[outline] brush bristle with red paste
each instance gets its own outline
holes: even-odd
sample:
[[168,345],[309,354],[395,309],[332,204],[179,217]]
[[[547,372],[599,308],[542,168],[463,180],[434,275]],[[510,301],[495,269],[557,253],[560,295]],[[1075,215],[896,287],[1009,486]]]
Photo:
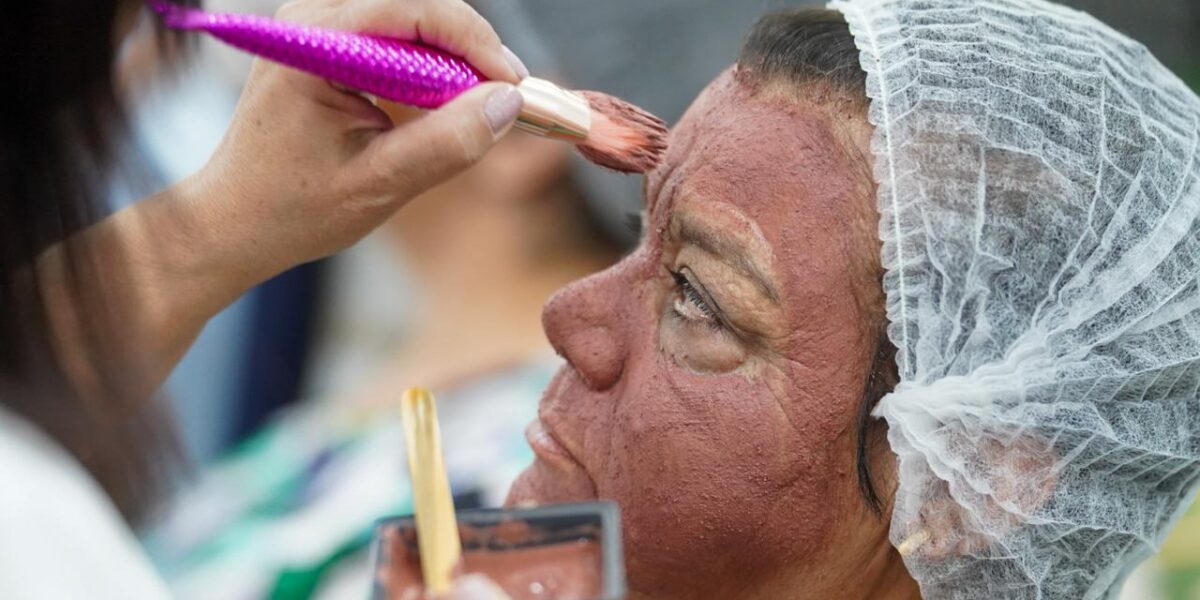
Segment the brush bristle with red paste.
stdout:
[[667,127],[663,121],[642,109],[609,95],[592,91],[579,91],[581,95],[587,100],[592,111],[592,120],[587,139],[576,146],[583,156],[595,164],[624,173],[644,173],[653,169],[661,162],[667,146]]

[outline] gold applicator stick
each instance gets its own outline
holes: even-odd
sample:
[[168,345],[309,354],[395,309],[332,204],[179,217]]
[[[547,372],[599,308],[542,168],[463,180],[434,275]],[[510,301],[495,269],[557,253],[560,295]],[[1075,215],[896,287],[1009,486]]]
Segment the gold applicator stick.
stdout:
[[422,573],[427,591],[435,595],[448,593],[451,589],[452,580],[461,556],[461,547],[450,488],[444,464],[435,403],[432,394],[423,388],[409,388],[402,398],[402,418],[408,455],[408,465],[414,493],[414,509]]

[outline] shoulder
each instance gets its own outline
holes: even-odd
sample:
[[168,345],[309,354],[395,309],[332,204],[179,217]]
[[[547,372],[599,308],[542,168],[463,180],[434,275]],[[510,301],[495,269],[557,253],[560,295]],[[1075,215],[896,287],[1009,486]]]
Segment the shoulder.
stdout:
[[0,597],[29,599],[83,597],[95,599],[118,598],[167,598],[169,594],[134,537],[102,490],[74,459],[33,425],[0,407]]

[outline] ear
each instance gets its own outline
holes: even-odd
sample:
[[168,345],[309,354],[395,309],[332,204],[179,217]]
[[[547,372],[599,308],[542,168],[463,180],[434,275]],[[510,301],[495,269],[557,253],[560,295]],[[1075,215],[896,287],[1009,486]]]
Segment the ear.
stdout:
[[1010,440],[989,439],[984,445],[981,454],[985,464],[990,466],[988,478],[992,484],[994,505],[1003,510],[1014,519],[1035,514],[1043,508],[1051,497],[1057,485],[1059,472],[1057,466],[1060,457],[1053,444],[1038,435],[1023,433]]
[[980,439],[965,441],[967,435],[960,438],[961,443],[974,445],[964,461],[963,471],[957,474],[967,489],[958,493],[962,498],[951,496],[949,483],[939,479],[929,484],[920,514],[921,525],[906,536],[897,548],[903,557],[912,554],[928,559],[981,554],[1000,536],[1024,524],[1050,501],[1058,482],[1060,456],[1051,442],[1036,434],[1023,432],[1010,436],[987,435]]

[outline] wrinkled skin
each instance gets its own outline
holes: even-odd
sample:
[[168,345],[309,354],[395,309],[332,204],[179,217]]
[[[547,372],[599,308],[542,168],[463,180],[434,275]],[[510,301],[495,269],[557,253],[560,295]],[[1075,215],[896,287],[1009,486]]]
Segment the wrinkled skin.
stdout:
[[[639,248],[616,266],[563,289],[547,304],[542,321],[551,343],[568,362],[547,389],[529,436],[538,458],[512,488],[509,503],[574,501],[597,497],[617,500],[622,507],[630,584],[639,596],[661,598],[771,596],[786,573],[805,573],[810,583],[831,575],[806,571],[804,566],[870,562],[878,545],[886,549],[886,521],[865,510],[853,468],[857,415],[875,341],[880,300],[871,257],[878,254],[867,149],[870,130],[861,116],[844,116],[766,87],[743,84],[728,70],[705,90],[672,132],[666,162],[647,178],[645,235]],[[680,272],[695,292],[689,294],[669,271]]]

